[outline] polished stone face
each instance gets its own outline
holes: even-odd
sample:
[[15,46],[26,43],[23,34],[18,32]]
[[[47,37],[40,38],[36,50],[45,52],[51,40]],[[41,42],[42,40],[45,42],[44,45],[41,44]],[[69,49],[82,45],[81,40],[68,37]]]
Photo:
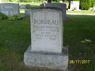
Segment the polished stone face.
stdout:
[[19,13],[19,5],[15,3],[1,3],[0,6],[0,12],[1,12],[8,16],[13,15],[18,15]]
[[32,44],[31,47],[32,47],[31,51],[45,52],[60,53],[62,52],[63,42],[63,27],[62,29],[63,25],[63,22],[62,11],[58,10],[48,9],[35,9],[37,10],[33,10],[31,14],[31,41],[32,39],[31,44]]

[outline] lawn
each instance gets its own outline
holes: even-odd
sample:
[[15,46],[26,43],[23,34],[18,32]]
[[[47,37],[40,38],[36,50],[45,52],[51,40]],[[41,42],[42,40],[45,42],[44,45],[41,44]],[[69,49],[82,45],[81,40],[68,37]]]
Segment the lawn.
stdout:
[[43,3],[41,2],[19,2],[19,5],[26,5],[27,4],[39,6],[39,5]]
[[[64,45],[68,45],[69,49],[69,54],[70,60],[90,60],[92,61],[88,64],[74,64],[70,65],[70,70],[75,71],[95,71],[95,36],[94,38],[95,34],[95,26],[94,28],[95,24],[95,16],[86,16],[78,15],[80,16],[76,15],[78,16],[68,16],[70,17],[70,21],[66,22],[64,25]],[[84,39],[88,39],[92,41],[89,43],[83,43],[82,41],[86,40]]]
[[[58,70],[41,69],[37,68],[33,68],[25,66],[23,62],[23,56],[25,51],[28,47],[30,43],[30,26],[29,17],[27,17],[21,20],[16,21],[0,20],[0,71],[56,71]],[[80,16],[82,15],[77,16],[77,15],[75,16],[71,15],[73,16],[68,15],[69,18],[71,18],[67,21],[65,21],[64,26],[64,46],[68,46],[69,50],[69,59],[72,60],[79,60],[83,59],[90,60],[92,61],[88,64],[69,64],[69,67],[70,71],[95,71],[95,19],[94,21],[95,17],[95,16]],[[92,41],[88,43],[83,43],[82,41],[86,40],[84,39],[88,39]]]
[[65,12],[70,13],[79,13],[90,14],[95,14],[95,11],[86,10],[74,11],[68,11],[68,10]]

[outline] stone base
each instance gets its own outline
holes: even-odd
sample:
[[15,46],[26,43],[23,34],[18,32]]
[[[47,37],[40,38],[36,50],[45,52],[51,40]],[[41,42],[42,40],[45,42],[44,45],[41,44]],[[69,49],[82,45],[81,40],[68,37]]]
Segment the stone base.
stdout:
[[63,49],[63,53],[62,54],[56,53],[52,53],[38,52],[31,52],[31,47],[29,47],[24,54],[24,61],[25,65],[35,67],[44,67],[52,69],[66,70],[68,69],[68,49],[66,48]]

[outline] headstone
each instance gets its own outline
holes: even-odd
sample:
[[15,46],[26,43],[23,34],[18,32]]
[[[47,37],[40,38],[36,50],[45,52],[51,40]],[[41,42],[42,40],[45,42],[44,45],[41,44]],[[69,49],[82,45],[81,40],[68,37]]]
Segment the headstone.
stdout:
[[92,10],[95,11],[95,5]]
[[79,11],[79,9],[80,1],[71,1],[70,6],[70,10],[69,8],[70,11],[74,10]]
[[44,7],[47,3],[47,1],[43,1],[42,5],[43,3]]
[[19,4],[15,3],[0,3],[0,12],[1,12],[8,16],[13,15],[18,15],[19,13]]
[[26,9],[25,11],[25,15],[28,16],[30,16],[31,9]]
[[25,14],[26,16],[30,16],[31,9],[31,5],[30,4],[26,4]]
[[29,66],[44,67],[55,69],[66,70],[68,67],[68,53],[66,48],[64,47],[63,46],[63,27],[64,29],[63,24],[63,14],[61,9],[57,8],[46,7],[44,8],[39,8],[33,9],[30,16],[31,17],[30,21],[31,19],[31,44],[28,49],[24,54],[24,63]]
[[26,9],[31,9],[31,5],[30,4],[26,4]]
[[20,9],[26,9],[26,5],[20,5]]
[[66,4],[64,3],[48,3],[44,6],[44,4],[39,5],[42,7],[52,7],[53,7],[62,9],[63,13],[64,19],[66,18]]

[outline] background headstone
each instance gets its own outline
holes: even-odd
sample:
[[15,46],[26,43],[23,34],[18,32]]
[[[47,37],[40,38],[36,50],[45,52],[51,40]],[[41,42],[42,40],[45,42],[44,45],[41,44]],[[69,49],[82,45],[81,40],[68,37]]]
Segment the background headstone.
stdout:
[[20,5],[20,9],[26,9],[26,5]]
[[70,11],[74,10],[78,11],[79,9],[80,1],[71,1],[70,5],[70,9],[68,10],[72,10]]
[[47,1],[43,1],[42,5],[43,3],[44,7],[47,3]]
[[25,14],[26,16],[30,16],[31,9],[31,5],[30,4],[26,4]]
[[95,11],[95,5],[93,8],[93,11]]
[[[63,24],[63,13],[62,9],[56,8],[47,7],[43,8],[40,8],[32,9],[31,16],[30,14],[31,20],[30,18],[31,22],[31,46],[29,46],[28,50],[25,52],[24,57],[24,63],[29,66],[44,67],[46,67],[54,69],[59,69],[66,70],[68,66],[68,55],[67,48],[66,50],[64,46],[63,48],[63,27],[64,29]],[[65,49],[64,50],[64,51],[61,50]]]
[[26,9],[25,11],[25,15],[28,16],[30,16],[31,9]]
[[19,4],[15,3],[0,3],[0,12],[1,12],[8,16],[13,15],[18,15],[19,13]]

